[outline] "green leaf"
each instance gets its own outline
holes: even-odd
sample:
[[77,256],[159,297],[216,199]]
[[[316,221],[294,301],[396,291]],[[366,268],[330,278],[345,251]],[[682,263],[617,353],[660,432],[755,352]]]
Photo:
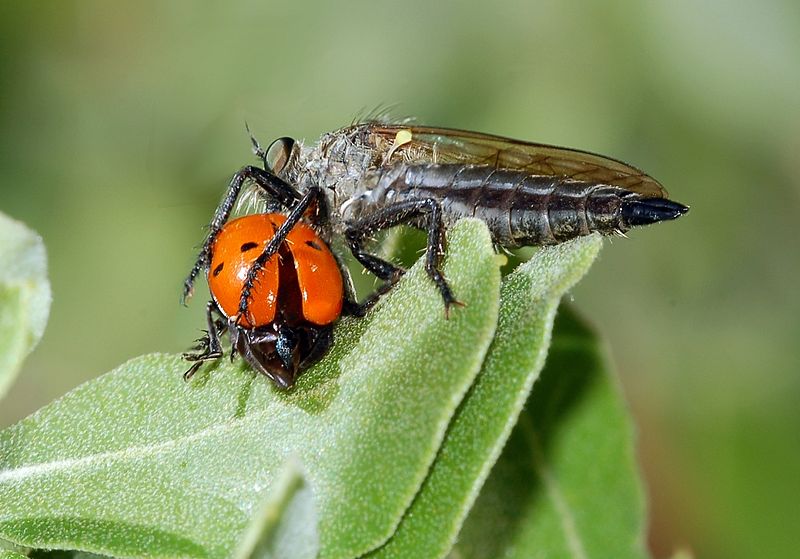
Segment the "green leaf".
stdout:
[[28,559],[28,557],[22,554],[13,551],[7,550],[0,550],[0,559]]
[[294,461],[290,461],[278,477],[272,488],[256,512],[234,555],[234,559],[315,559],[319,552],[319,539],[313,493],[310,487],[305,481],[299,465]]
[[318,507],[322,559],[358,556],[388,540],[425,478],[453,413],[478,372],[496,328],[500,286],[499,259],[493,252],[488,232],[481,222],[468,219],[452,227],[444,270],[459,298],[469,304],[445,319],[441,298],[419,264],[365,320],[342,320],[332,352],[317,366],[303,374],[293,392],[284,394],[240,364],[221,363],[215,370],[200,373],[188,385],[180,378],[187,365],[176,356],[153,355],[135,359],[114,371],[82,386],[0,434],[0,537],[31,547],[80,549],[109,555],[163,557],[230,557],[265,490],[269,490],[285,460],[295,457],[303,464]]
[[98,555],[80,551],[68,550],[34,550],[29,553],[29,559],[108,559],[107,556]]
[[644,502],[636,466],[630,420],[601,348],[594,334],[566,308],[559,314],[547,364],[507,444],[464,525],[451,557],[462,559],[497,558],[565,558],[611,557],[618,559],[648,557],[643,544]]
[[46,271],[46,254],[41,238],[22,224],[0,213],[0,398],[6,392],[19,370],[25,358],[40,340],[46,326],[51,300],[51,293]]
[[583,276],[597,255],[602,242],[599,237],[593,236],[538,251],[534,257],[506,278],[502,286],[501,306],[496,336],[475,384],[463,401],[450,426],[441,450],[421,490],[394,536],[384,547],[371,554],[372,558],[441,557],[451,548],[461,525],[481,486],[498,456],[543,365],[549,344],[553,320],[561,296]]

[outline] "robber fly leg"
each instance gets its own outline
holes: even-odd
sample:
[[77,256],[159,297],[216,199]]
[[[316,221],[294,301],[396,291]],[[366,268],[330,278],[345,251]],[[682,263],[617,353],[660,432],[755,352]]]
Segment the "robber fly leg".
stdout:
[[216,305],[210,300],[207,305],[206,315],[207,323],[207,331],[205,335],[199,339],[197,344],[193,348],[197,353],[188,352],[183,354],[183,358],[188,361],[193,362],[191,366],[184,374],[184,380],[188,381],[193,376],[203,363],[221,358],[223,355],[221,343],[219,338],[221,327],[223,323],[218,321],[214,318],[213,314],[216,309]]
[[[349,268],[344,263],[339,256],[333,253],[343,279],[344,287],[344,299],[343,303],[342,314],[346,316],[363,317],[377,302],[382,295],[389,291],[396,281],[387,281],[378,288],[363,301],[359,303]],[[398,279],[402,276],[403,270],[398,268],[398,272],[393,275]]]
[[333,255],[343,280],[344,299],[343,302],[342,314],[348,316],[363,317],[372,305],[366,306],[358,303],[357,296],[350,271],[339,255],[333,252]]
[[363,243],[376,232],[402,224],[407,224],[420,228],[416,220],[424,220],[428,238],[425,265],[426,272],[438,288],[445,303],[445,312],[449,315],[450,305],[462,305],[454,296],[450,287],[440,270],[441,260],[444,253],[445,240],[441,206],[434,198],[403,201],[387,206],[372,214],[349,223],[345,234],[349,247],[358,261],[378,277],[388,283],[381,288],[385,293],[404,271],[394,265],[364,251]]
[[[363,317],[378,301],[381,297],[390,291],[393,286],[397,283],[397,280],[384,282],[363,301],[359,303],[355,299],[351,300],[345,299],[343,305],[342,314],[346,316]],[[402,276],[397,276],[398,279]]]
[[388,292],[391,288],[405,273],[404,269],[365,251],[362,245],[375,230],[368,230],[362,227],[363,219],[349,225],[345,233],[347,243],[353,255],[366,269],[384,282],[362,302],[358,303],[354,297],[349,300],[345,298],[343,309],[344,314],[355,316],[364,316],[369,309],[379,300],[382,295]]
[[230,216],[236,201],[245,182],[249,180],[255,184],[269,197],[276,200],[279,204],[287,209],[292,207],[303,197],[293,186],[268,171],[252,166],[246,166],[236,173],[232,178],[224,197],[215,212],[209,227],[209,231],[194,265],[184,283],[182,303],[192,296],[194,282],[201,271],[208,266],[210,258],[210,249],[223,226]]
[[248,270],[242,290],[236,323],[240,321],[241,317],[246,316],[250,298],[257,276],[272,256],[276,254],[290,232],[303,217],[307,210],[323,196],[321,188],[311,187],[294,206],[284,222],[278,229]]

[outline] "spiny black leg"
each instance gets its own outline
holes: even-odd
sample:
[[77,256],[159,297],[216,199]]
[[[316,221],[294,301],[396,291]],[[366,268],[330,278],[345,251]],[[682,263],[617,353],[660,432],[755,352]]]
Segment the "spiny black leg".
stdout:
[[344,301],[343,302],[342,314],[348,316],[353,316],[362,317],[366,314],[367,308],[362,309],[357,300],[357,296],[350,271],[341,258],[336,253],[332,253],[336,262],[343,280]]
[[366,252],[363,248],[363,244],[369,234],[362,234],[362,230],[355,228],[349,228],[345,233],[348,245],[353,255],[366,269],[384,282],[362,302],[358,303],[355,298],[344,301],[343,314],[359,317],[364,316],[369,309],[376,304],[380,297],[389,291],[399,280],[406,271],[402,268],[397,266],[392,263]]
[[397,282],[401,276],[397,276],[397,279],[384,282],[360,303],[354,299],[346,299],[343,303],[342,314],[346,316],[364,317],[369,310],[376,304],[381,297],[390,291]]
[[[237,318],[237,325],[241,316],[246,316],[250,297],[257,275],[269,260],[278,250],[286,238],[288,234],[301,219],[308,208],[320,198],[322,193],[321,189],[314,187],[309,189],[294,207],[287,217],[285,222],[280,226],[263,250],[250,267],[243,286]],[[250,316],[250,323],[254,322]]]
[[223,354],[219,336],[221,323],[214,318],[213,313],[216,309],[215,304],[209,300],[206,311],[207,327],[206,335],[197,340],[198,343],[193,348],[197,353],[188,352],[183,354],[184,359],[194,363],[184,374],[184,380],[188,381],[193,376],[203,363],[221,358]]
[[[342,310],[342,314],[345,316],[364,317],[368,311],[372,308],[382,295],[386,293],[397,281],[387,281],[366,298],[363,302],[359,303],[349,268],[344,263],[340,257],[334,253],[334,257],[336,261],[343,279],[344,289],[344,298]],[[397,280],[402,274],[397,274]]]
[[385,225],[381,219],[383,211],[379,214],[348,224],[345,236],[347,244],[355,258],[369,271],[379,278],[385,281],[395,281],[405,273],[404,269],[390,262],[366,252],[363,247],[364,242],[376,232],[382,229],[390,228],[397,224]]
[[243,185],[247,180],[251,180],[263,190],[265,194],[273,198],[281,205],[286,208],[290,208],[302,198],[301,194],[291,185],[269,172],[254,166],[245,166],[233,176],[223,199],[217,208],[209,227],[209,232],[192,269],[184,282],[184,288],[182,298],[182,304],[192,295],[194,282],[201,271],[207,267],[210,259],[210,249],[223,226],[230,216]]
[[434,198],[399,202],[390,205],[371,215],[348,224],[348,228],[345,234],[349,246],[357,260],[378,277],[388,282],[396,282],[403,270],[388,262],[364,251],[363,246],[364,241],[378,231],[406,223],[416,226],[413,222],[417,217],[426,219],[425,229],[428,235],[425,265],[426,272],[439,289],[445,304],[445,311],[448,316],[450,305],[464,305],[456,300],[446,280],[440,270],[441,259],[444,253],[445,233],[440,204]]
[[353,253],[357,260],[369,271],[379,278],[385,281],[396,281],[405,273],[405,269],[374,255],[367,253],[361,246],[363,240],[358,242],[357,248],[354,248]]

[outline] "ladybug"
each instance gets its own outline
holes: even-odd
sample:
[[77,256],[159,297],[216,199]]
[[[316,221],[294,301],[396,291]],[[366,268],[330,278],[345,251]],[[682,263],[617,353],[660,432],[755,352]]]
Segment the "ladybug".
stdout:
[[[232,347],[257,371],[265,375],[282,388],[290,387],[300,371],[326,353],[332,341],[332,325],[341,315],[344,296],[343,280],[339,264],[327,245],[309,225],[301,222],[291,228],[275,254],[260,268],[252,283],[251,293],[252,301],[245,314],[239,313],[239,304],[249,271],[265,247],[286,220],[286,216],[276,213],[245,215],[225,224],[211,246],[211,257],[207,278],[212,300],[209,304],[208,335],[200,340],[199,354],[185,354],[186,358],[195,362],[185,375],[188,380],[202,363],[222,356],[219,334],[224,327],[230,334]],[[213,318],[214,313],[222,316],[226,321],[219,325]]]
[[[238,352],[257,372],[265,375],[282,388],[290,388],[299,373],[326,353],[333,341],[332,326],[342,314],[345,297],[345,282],[341,265],[327,244],[310,225],[300,222],[288,227],[274,254],[259,265],[258,260],[270,242],[287,222],[287,216],[278,212],[243,216],[223,224],[210,246],[207,279],[212,298],[207,307],[208,332],[194,348],[199,353],[186,353],[183,358],[194,362],[183,376],[189,380],[203,363],[223,357],[219,334],[227,330],[231,337],[232,357]],[[239,310],[244,291],[251,300],[244,313]],[[353,314],[364,314],[360,307],[351,303],[347,310]],[[255,265],[257,271],[248,278]]]
[[[299,149],[291,138],[279,138],[265,151],[251,135],[255,153],[264,163],[264,167],[245,166],[233,176],[226,192],[211,221],[207,237],[191,271],[184,283],[183,302],[192,296],[195,279],[205,271],[212,298],[206,309],[207,331],[183,357],[193,365],[183,374],[187,382],[204,363],[220,359],[223,355],[220,337],[227,331],[231,342],[231,360],[239,353],[255,370],[271,379],[279,388],[290,389],[302,371],[325,355],[333,341],[332,328],[341,315],[361,317],[399,280],[405,270],[364,251],[361,246],[373,233],[389,224],[386,220],[354,222],[348,227],[336,227],[330,220],[331,204],[328,195],[321,186],[311,185],[300,191],[282,178]],[[329,246],[329,238],[337,233],[344,237],[357,260],[385,282],[362,302],[358,302],[349,272]],[[272,211],[229,219],[245,184],[253,185]],[[450,290],[440,279],[448,295]]]

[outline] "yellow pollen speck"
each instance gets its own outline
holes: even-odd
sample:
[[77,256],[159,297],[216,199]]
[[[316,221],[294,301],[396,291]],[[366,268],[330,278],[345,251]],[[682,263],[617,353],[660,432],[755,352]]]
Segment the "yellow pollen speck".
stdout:
[[394,143],[394,147],[396,148],[408,143],[411,142],[413,135],[411,131],[407,129],[403,129],[398,131],[395,138]]
[[384,159],[384,164],[389,162],[393,155],[396,150],[402,146],[411,142],[413,135],[411,130],[407,129],[401,129],[396,133],[395,138],[391,147],[387,153]]

